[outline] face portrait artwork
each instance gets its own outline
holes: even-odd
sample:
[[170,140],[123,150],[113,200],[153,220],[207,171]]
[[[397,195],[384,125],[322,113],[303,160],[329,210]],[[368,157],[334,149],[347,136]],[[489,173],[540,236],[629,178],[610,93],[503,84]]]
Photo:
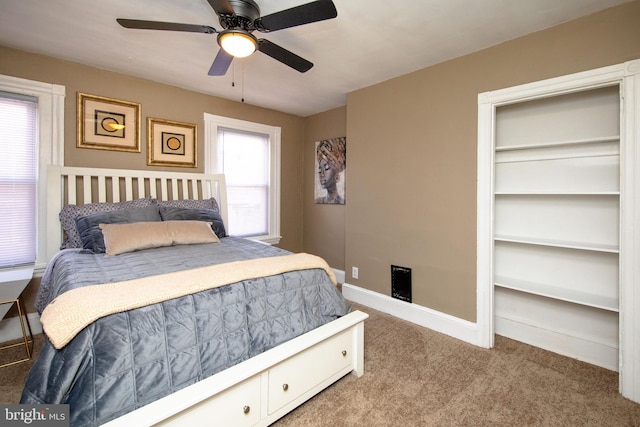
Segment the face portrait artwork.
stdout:
[[346,137],[342,137],[316,142],[316,164],[315,191],[314,196],[316,204],[345,204],[346,197],[345,192],[346,158]]

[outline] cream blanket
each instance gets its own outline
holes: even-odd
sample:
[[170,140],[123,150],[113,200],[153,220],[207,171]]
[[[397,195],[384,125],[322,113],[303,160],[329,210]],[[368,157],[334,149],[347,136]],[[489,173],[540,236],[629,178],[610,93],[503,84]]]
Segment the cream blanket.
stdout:
[[62,348],[79,332],[94,321],[108,315],[176,298],[240,281],[279,274],[291,271],[320,268],[325,270],[334,284],[336,284],[335,274],[322,258],[306,253],[239,261],[158,275],[125,281],[89,286],[68,291],[54,299],[44,310],[41,317],[43,328],[54,347],[58,349]]

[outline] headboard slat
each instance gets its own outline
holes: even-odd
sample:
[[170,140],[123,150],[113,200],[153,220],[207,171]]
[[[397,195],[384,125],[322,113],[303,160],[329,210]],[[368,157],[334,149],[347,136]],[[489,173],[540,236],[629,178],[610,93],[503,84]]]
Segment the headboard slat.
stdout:
[[[137,181],[138,187],[138,198],[144,197],[145,193],[145,182],[144,178],[139,178],[135,181]],[[126,194],[127,200],[129,200],[133,199],[133,186],[132,184],[130,185],[132,178],[128,177],[127,178],[128,180]]]
[[150,194],[148,194],[152,197],[157,198],[157,194],[156,179],[154,178],[149,178]]
[[205,198],[206,198],[208,194],[216,193],[218,191],[217,190],[211,187],[211,182],[203,181],[201,185],[202,189],[202,197]]
[[83,196],[83,203],[88,203],[92,202],[92,193],[91,180],[91,176],[85,175],[82,176]]
[[167,181],[165,178],[159,178],[160,184],[161,191],[160,194],[160,199],[164,200],[168,199],[168,192],[167,185]]
[[[107,201],[106,186],[106,178],[103,176],[98,176],[98,202],[103,203]],[[89,185],[91,185],[91,178],[89,178]]]
[[[68,175],[67,180],[67,184],[68,188],[67,192],[68,198],[66,202],[70,204],[74,204],[77,203],[77,195],[76,176],[74,175]],[[65,178],[61,176],[59,179],[63,180]],[[64,183],[60,184],[64,186]],[[64,200],[63,203],[65,202]]]
[[171,189],[173,197],[177,197],[178,193],[178,183],[176,179],[172,179],[174,180],[171,180]]
[[120,202],[120,177],[112,177],[111,181],[111,185],[112,201],[115,202]]
[[[185,179],[183,180],[181,180],[182,187],[182,191],[183,197],[189,197],[189,191],[188,187],[189,181]],[[197,198],[195,194],[193,198]]]
[[[198,199],[200,198],[198,192],[198,181],[194,180],[192,180],[191,183],[191,188],[192,196],[194,199]],[[203,194],[204,192],[204,187],[203,189]],[[185,191],[188,191],[186,188]]]

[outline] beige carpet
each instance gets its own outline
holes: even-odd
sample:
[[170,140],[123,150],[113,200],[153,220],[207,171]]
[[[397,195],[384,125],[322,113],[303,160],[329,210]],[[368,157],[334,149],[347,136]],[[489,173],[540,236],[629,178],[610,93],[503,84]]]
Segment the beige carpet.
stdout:
[[617,391],[617,373],[590,365],[498,336],[494,349],[485,350],[368,308],[352,304],[371,315],[365,322],[365,373],[360,379],[349,375],[276,423],[277,427],[296,426],[640,426],[640,405],[623,398]]
[[[43,340],[42,334],[34,336],[34,340],[32,352],[35,356],[29,361],[16,364],[0,368],[0,403],[13,404],[19,402],[23,386],[30,367],[35,359],[41,348]],[[0,365],[25,358],[26,354],[24,346],[22,345],[7,349],[0,350]],[[16,340],[12,342],[2,343],[0,347],[21,341]]]
[[[600,368],[501,337],[496,337],[495,349],[485,350],[354,303],[354,307],[366,312],[371,316],[365,322],[365,374],[360,378],[348,375],[275,424],[276,427],[299,426],[640,426],[640,405],[623,398],[617,391],[617,373]],[[0,403],[17,403],[29,363],[0,368]],[[0,363],[6,358],[8,350],[0,353]],[[41,345],[37,339],[36,350]]]

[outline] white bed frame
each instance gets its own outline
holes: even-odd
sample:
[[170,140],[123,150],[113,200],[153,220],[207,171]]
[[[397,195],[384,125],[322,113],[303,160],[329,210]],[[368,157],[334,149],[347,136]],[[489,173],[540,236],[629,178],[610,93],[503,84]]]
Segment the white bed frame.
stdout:
[[[110,427],[149,426],[153,425],[174,426],[265,426],[271,424],[350,372],[359,378],[364,372],[364,321],[369,315],[359,311],[355,311],[336,320],[199,382],[118,418],[104,425]],[[65,204],[79,204],[93,202],[117,202],[150,196],[162,200],[217,198],[223,220],[227,222],[226,188],[223,175],[65,167],[50,167],[48,173],[47,237],[47,260],[59,250],[62,234],[57,214]]]

